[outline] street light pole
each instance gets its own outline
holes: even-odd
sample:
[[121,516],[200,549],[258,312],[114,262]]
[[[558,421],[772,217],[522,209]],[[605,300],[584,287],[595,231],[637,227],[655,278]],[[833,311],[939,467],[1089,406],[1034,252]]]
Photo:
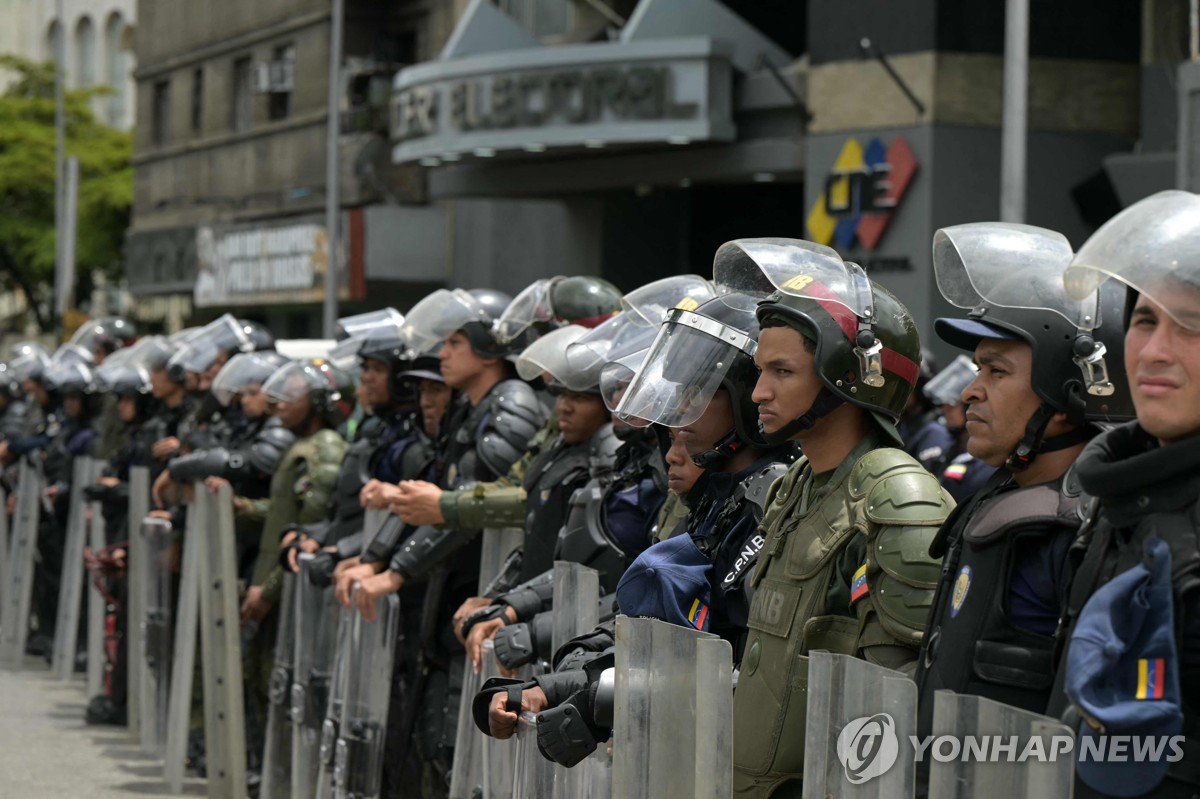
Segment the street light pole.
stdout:
[[332,0],[329,70],[326,175],[326,194],[325,221],[327,245],[327,262],[325,278],[323,310],[323,336],[328,339],[334,339],[338,313],[338,294],[341,266],[338,256],[340,252],[340,106],[344,0]]
[[1003,86],[1003,103],[1001,137],[1001,166],[1000,219],[1005,222],[1024,223],[1026,211],[1027,132],[1028,62],[1029,0],[1007,0],[1005,22],[1005,50]]

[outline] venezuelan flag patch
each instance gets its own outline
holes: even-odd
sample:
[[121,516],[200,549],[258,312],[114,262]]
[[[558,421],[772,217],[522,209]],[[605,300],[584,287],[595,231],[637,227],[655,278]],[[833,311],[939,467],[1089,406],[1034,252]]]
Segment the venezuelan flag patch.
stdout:
[[1147,699],[1162,699],[1164,694],[1165,668],[1164,658],[1138,659],[1138,670],[1136,698],[1140,700]]
[[944,477],[951,479],[960,481],[964,478],[967,471],[967,467],[966,464],[952,464],[944,470]]
[[851,603],[855,602],[868,594],[869,592],[866,575],[867,564],[863,563],[859,568],[854,575],[851,586]]
[[709,610],[707,605],[703,604],[699,599],[695,599],[688,614],[688,621],[695,629],[703,631],[706,630]]

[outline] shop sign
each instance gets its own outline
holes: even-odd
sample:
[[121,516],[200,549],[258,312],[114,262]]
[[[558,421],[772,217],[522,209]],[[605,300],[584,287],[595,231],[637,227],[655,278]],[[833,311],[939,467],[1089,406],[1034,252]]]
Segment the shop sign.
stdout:
[[327,239],[325,226],[308,223],[273,227],[258,227],[221,230],[206,226],[196,228],[197,271],[193,303],[198,307],[246,305],[277,302],[292,303],[320,302],[324,295],[324,284],[327,262]]

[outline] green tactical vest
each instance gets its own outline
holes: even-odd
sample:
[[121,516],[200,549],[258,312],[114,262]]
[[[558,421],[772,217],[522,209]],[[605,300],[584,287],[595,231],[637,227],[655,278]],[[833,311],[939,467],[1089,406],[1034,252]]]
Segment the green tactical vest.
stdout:
[[[774,487],[762,526],[765,542],[753,580],[754,594],[748,624],[750,630],[738,680],[734,704],[734,793],[736,797],[766,797],[783,782],[802,779],[807,703],[807,653],[817,649],[867,658],[888,667],[902,669],[915,661],[939,574],[939,563],[928,556],[928,546],[954,503],[933,477],[905,452],[890,448],[871,449],[873,442],[866,438],[855,449],[822,487],[810,493],[811,467],[801,458]],[[854,573],[865,566],[866,585],[851,591]]]

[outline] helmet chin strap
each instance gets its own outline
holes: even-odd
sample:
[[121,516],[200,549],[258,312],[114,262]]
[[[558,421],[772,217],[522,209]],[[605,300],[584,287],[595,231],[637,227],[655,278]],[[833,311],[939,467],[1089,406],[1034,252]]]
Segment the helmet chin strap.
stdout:
[[779,430],[770,434],[763,430],[760,421],[759,426],[763,436],[767,443],[772,446],[780,445],[790,440],[799,432],[810,429],[822,418],[846,402],[827,387],[823,386],[808,410],[785,425]]
[[1069,448],[1088,441],[1095,435],[1095,430],[1089,425],[1085,423],[1063,434],[1049,438],[1044,437],[1045,431],[1053,416],[1058,411],[1047,403],[1043,402],[1027,423],[1024,434],[1014,451],[1009,455],[1004,465],[1007,470],[1014,473],[1026,471],[1040,453],[1049,453]]
[[720,471],[727,465],[729,460],[749,445],[734,428],[715,443],[712,449],[692,456],[692,460],[695,465],[707,471]]

